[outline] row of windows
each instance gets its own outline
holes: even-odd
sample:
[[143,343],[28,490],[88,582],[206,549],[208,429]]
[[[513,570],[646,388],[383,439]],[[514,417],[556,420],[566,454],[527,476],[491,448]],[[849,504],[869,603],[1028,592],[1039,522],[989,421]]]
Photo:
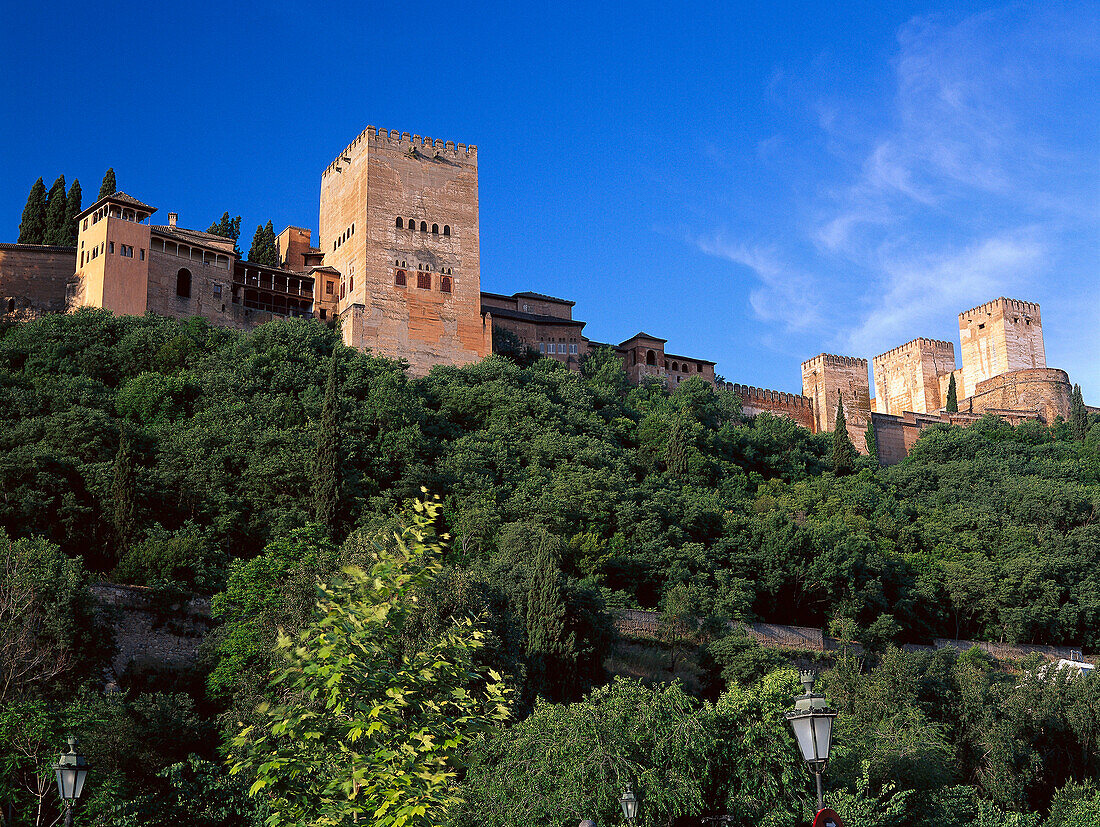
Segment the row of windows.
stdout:
[[552,343],[539,342],[539,352],[542,353],[554,354],[555,352],[559,354],[569,354],[574,355],[578,353],[578,344]]
[[[408,219],[406,223],[402,217],[398,216],[395,220],[395,225],[397,229],[407,229],[414,232],[417,230],[417,223],[415,219]],[[429,232],[429,227],[426,221],[419,221],[419,231],[423,233]],[[437,223],[433,223],[430,228],[430,232],[434,235],[440,235],[440,228]],[[443,225],[442,232],[443,236],[451,236],[451,231],[449,225]]]
[[340,237],[333,241],[333,249],[334,251],[354,235],[355,231],[355,224],[353,222]]
[[[432,289],[432,276],[430,272],[422,270],[416,273],[417,281],[416,288],[423,289]],[[451,294],[453,291],[453,278],[449,275],[440,275],[439,288],[440,292]],[[396,269],[394,279],[395,286],[402,287],[408,287],[408,275],[404,269]]]
[[[80,262],[80,267],[87,261],[95,260],[103,250],[103,245],[97,245],[87,256],[84,251],[81,251]],[[130,245],[119,244],[119,254],[123,257],[134,258],[134,247]],[[106,242],[106,252],[110,254],[115,254],[115,245],[113,241]],[[145,261],[145,248],[139,248],[140,260]]]
[[[417,271],[432,272],[433,269],[431,264],[427,264],[417,263]],[[402,260],[394,260],[394,268],[409,269],[406,261]],[[453,268],[447,267],[439,267],[439,273],[446,275],[453,275]]]

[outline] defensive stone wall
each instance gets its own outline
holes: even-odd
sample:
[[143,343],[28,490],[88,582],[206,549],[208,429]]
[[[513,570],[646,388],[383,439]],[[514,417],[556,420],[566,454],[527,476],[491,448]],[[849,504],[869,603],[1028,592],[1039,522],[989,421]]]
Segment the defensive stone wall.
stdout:
[[919,338],[874,357],[873,365],[876,396],[876,409],[881,412],[900,415],[906,411],[918,413],[930,413],[942,407],[940,376],[955,371],[954,345],[947,341]]
[[803,395],[812,399],[816,432],[833,432],[838,403],[843,399],[847,429],[856,449],[862,453],[867,453],[863,436],[871,413],[869,386],[868,361],[862,358],[829,354],[821,354],[801,364],[802,373]]
[[75,247],[16,244],[0,244],[0,318],[22,321],[31,319],[45,313],[65,312],[67,285],[75,272],[77,256]]
[[803,395],[758,388],[734,383],[726,385],[741,399],[744,413],[751,416],[764,412],[787,417],[811,431],[815,430],[816,423],[814,415],[812,398]]
[[1068,420],[1071,405],[1072,389],[1067,372],[1058,369],[1048,368],[1037,368],[1009,372],[981,382],[977,386],[972,396],[960,402],[960,408],[976,414],[1010,411],[1022,413],[1035,413],[1045,424],[1052,424],[1058,415]]

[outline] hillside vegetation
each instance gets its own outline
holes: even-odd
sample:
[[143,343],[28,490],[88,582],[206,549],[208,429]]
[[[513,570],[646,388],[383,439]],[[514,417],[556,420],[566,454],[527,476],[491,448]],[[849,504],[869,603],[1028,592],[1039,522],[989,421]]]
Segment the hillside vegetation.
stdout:
[[[211,802],[201,824],[242,824],[257,815],[211,746],[251,714],[270,668],[276,629],[301,630],[313,613],[316,581],[369,558],[380,533],[399,524],[403,507],[423,489],[442,498],[437,533],[448,538],[442,570],[425,592],[409,645],[458,614],[478,616],[487,636],[480,657],[514,686],[516,726],[484,739],[468,757],[467,799],[511,824],[522,814],[502,809],[531,781],[504,773],[509,758],[608,705],[710,733],[671,761],[741,775],[736,783],[652,796],[668,817],[735,811],[744,823],[790,823],[805,805],[805,775],[730,744],[743,719],[760,721],[756,738],[783,739],[772,714],[789,701],[797,682],[745,641],[710,632],[728,618],[825,627],[868,648],[867,661],[841,663],[825,677],[851,724],[837,770],[851,803],[910,819],[919,807],[1002,818],[1004,809],[1044,813],[1057,789],[1096,772],[1097,729],[1086,721],[1094,681],[1019,684],[976,655],[904,655],[894,646],[939,637],[1100,647],[1100,422],[1078,441],[1064,424],[1009,426],[991,417],[967,429],[945,426],[928,430],[905,462],[883,470],[860,458],[851,474],[833,473],[830,435],[813,435],[782,417],[743,417],[737,396],[693,378],[670,393],[658,385],[631,387],[612,352],[596,353],[577,375],[546,359],[525,366],[499,356],[410,380],[399,363],[344,348],[330,327],[293,319],[240,334],[190,322],[84,310],[0,330],[0,525],[37,583],[66,583],[51,595],[33,591],[43,622],[27,632],[41,651],[58,650],[55,672],[24,670],[6,684],[0,733],[3,744],[28,743],[27,721],[38,721],[41,745],[65,725],[113,732],[100,764],[115,773],[88,807],[107,823],[126,823],[118,808],[144,784]],[[211,595],[220,625],[196,674],[125,676],[120,698],[96,695],[94,664],[109,652],[76,585],[88,577]],[[604,666],[614,638],[609,614],[619,607],[651,608],[700,621],[692,644],[704,646],[702,698],[607,679]],[[573,823],[576,802],[547,798],[533,823]],[[1095,794],[1088,785],[1064,792],[1066,812]],[[64,629],[86,636],[76,670]],[[15,595],[25,575],[9,570],[2,590]],[[27,805],[27,794],[0,786],[0,799]],[[753,805],[754,776],[776,781]],[[584,773],[565,755],[554,771]],[[0,607],[0,623],[21,624]]]

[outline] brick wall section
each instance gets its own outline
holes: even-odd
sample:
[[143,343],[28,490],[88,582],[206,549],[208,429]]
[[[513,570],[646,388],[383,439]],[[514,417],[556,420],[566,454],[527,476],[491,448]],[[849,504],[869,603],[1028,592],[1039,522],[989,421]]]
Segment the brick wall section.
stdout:
[[22,320],[30,319],[44,313],[63,312],[66,306],[66,288],[76,270],[76,248],[19,244],[0,244],[0,318]]
[[120,676],[131,666],[147,666],[154,668],[187,669],[196,663],[201,643],[212,626],[209,599],[196,597],[162,608],[157,605],[152,589],[106,583],[97,583],[90,586],[91,595],[111,624],[117,650],[111,666],[115,676]]
[[832,432],[834,428],[838,402],[843,397],[847,429],[855,448],[862,453],[867,453],[864,435],[871,411],[869,389],[868,363],[866,359],[828,354],[821,354],[802,364],[803,395],[811,399],[815,418],[815,431],[820,432]]
[[940,376],[955,371],[954,345],[946,341],[918,338],[873,358],[873,367],[876,396],[876,410],[885,413],[900,415],[907,411],[918,413],[931,413],[944,406],[946,399],[941,397]]
[[726,386],[741,399],[744,414],[751,416],[765,412],[789,418],[811,431],[815,431],[816,425],[812,399],[807,396],[765,389],[733,383]]
[[1011,371],[1046,367],[1039,304],[1001,297],[959,314],[959,323],[962,365],[965,388],[959,393],[960,397],[973,394],[980,382]]
[[979,382],[972,397],[960,401],[960,408],[977,414],[990,413],[1006,410],[1021,413],[1033,413],[1047,424],[1052,424],[1058,415],[1068,420],[1070,412],[1072,388],[1066,371],[1050,368],[1037,368],[1010,372]]
[[[477,147],[368,127],[322,172],[319,246],[325,253],[325,263],[343,274],[344,293],[338,306],[346,344],[408,361],[413,375],[425,375],[435,364],[462,365],[479,360],[492,351],[491,320],[481,313]],[[406,285],[397,285],[396,269],[406,272]],[[450,279],[450,293],[443,290],[443,277]]]

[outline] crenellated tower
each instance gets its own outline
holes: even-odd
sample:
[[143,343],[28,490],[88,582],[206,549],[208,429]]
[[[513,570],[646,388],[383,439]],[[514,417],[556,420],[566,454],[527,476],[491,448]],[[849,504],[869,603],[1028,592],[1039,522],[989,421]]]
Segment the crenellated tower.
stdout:
[[1039,304],[1001,297],[959,314],[963,382],[964,388],[959,389],[959,397],[975,393],[978,383],[1012,371],[1046,367],[1045,353]]
[[492,351],[491,318],[482,315],[480,289],[478,170],[476,146],[368,127],[322,172],[320,206],[320,248],[324,253],[324,264],[340,273],[336,310],[346,344],[408,361],[414,374],[423,375],[435,364],[463,365],[481,359]]
[[812,399],[815,422],[815,430],[821,432],[833,432],[838,403],[843,398],[847,429],[857,450],[865,453],[865,443],[863,435],[870,417],[870,404],[868,362],[862,358],[822,353],[803,363],[801,367],[802,373],[803,395]]

